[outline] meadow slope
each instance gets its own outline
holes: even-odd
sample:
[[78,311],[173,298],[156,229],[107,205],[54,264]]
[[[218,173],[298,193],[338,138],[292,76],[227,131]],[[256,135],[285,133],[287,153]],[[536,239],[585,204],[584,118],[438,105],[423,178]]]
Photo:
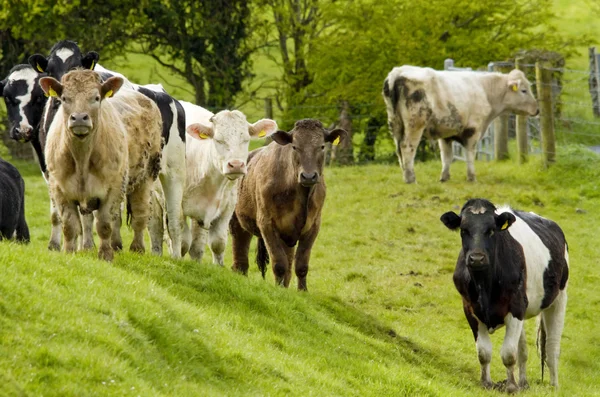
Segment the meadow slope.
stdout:
[[[0,396],[413,396],[488,396],[500,393],[478,388],[479,367],[471,334],[462,313],[461,301],[450,280],[461,240],[441,224],[438,217],[447,210],[458,210],[467,198],[479,196],[551,217],[564,228],[570,247],[571,266],[568,309],[562,347],[559,396],[600,396],[600,327],[596,319],[600,306],[600,274],[597,270],[600,247],[596,239],[600,223],[599,157],[582,148],[561,149],[556,166],[544,172],[537,157],[522,167],[510,161],[502,163],[477,162],[478,183],[465,183],[465,164],[452,165],[453,179],[445,184],[438,183],[439,161],[416,164],[417,185],[404,185],[397,164],[327,169],[328,194],[322,228],[313,252],[307,293],[275,287],[270,272],[265,282],[254,265],[248,278],[230,272],[231,256],[228,248],[225,268],[217,268],[206,258],[203,264],[120,252],[112,264],[98,261],[94,252],[71,255],[46,251],[49,232],[48,201],[46,185],[34,165],[17,163],[26,180],[26,211],[33,238],[29,246],[0,242]],[[531,387],[524,395],[539,396],[552,393],[547,377],[542,384],[535,344],[535,321],[526,323],[530,348],[529,375]],[[504,333],[502,329],[493,336],[492,378],[497,381],[505,377],[498,350]],[[131,242],[131,233],[124,228],[124,244]]]

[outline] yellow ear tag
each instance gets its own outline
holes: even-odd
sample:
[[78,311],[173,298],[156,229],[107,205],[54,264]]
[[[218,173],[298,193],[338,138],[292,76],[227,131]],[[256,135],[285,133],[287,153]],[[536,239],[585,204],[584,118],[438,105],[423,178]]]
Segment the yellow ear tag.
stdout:
[[49,87],[48,91],[48,95],[52,97],[58,97],[58,96],[55,90],[51,87]]
[[509,223],[510,222],[506,221],[501,228],[501,230],[504,230],[508,228],[509,224]]
[[332,143],[332,145],[336,146],[338,145],[340,141],[340,137],[338,136]]
[[91,70],[93,70],[95,65],[95,61],[92,61],[92,63],[90,69]]
[[210,137],[207,134],[203,133],[199,133],[199,137],[202,139],[207,139]]
[[112,97],[113,93],[113,90],[110,90],[106,92],[105,97],[105,98],[109,98]]
[[266,136],[266,132],[263,130],[261,130],[258,135],[258,137],[262,138],[262,137]]
[[518,88],[516,84],[512,86],[512,90],[515,92],[518,91]]
[[40,63],[36,63],[37,70],[42,73],[44,72],[44,71],[39,64]]

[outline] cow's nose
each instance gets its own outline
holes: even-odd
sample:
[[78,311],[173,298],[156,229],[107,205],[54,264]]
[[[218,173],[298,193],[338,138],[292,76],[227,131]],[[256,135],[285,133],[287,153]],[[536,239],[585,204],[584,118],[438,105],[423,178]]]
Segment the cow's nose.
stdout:
[[476,267],[484,265],[485,256],[483,253],[479,252],[474,252],[469,254],[468,258],[469,262],[468,260],[470,266],[474,266]]
[[18,128],[16,128],[16,130],[21,136],[23,138],[27,140],[29,140],[31,137],[31,133],[33,129],[32,127],[28,126],[21,126]]
[[305,172],[301,172],[300,177],[301,183],[304,185],[313,185],[317,183],[318,181],[318,174],[317,172],[309,173]]
[[245,172],[245,164],[243,161],[237,160],[232,160],[227,163],[228,172],[235,173],[241,173]]
[[89,115],[86,113],[74,113],[70,115],[70,120],[72,123],[79,124],[85,124],[87,125],[89,121]]

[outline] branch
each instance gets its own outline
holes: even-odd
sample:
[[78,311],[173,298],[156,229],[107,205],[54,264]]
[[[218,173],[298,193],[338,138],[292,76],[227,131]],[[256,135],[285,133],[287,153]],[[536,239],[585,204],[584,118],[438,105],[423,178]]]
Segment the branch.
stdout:
[[[173,87],[188,93],[193,96],[195,96],[195,92],[185,87],[170,83],[169,82],[169,86]],[[167,80],[162,76],[158,70],[159,69],[155,66],[152,71],[158,76],[161,80],[166,82]]]

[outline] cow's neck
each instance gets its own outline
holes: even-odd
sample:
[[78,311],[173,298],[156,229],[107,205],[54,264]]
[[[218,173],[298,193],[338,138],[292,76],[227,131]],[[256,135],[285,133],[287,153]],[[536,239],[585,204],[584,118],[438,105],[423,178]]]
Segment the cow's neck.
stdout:
[[90,159],[97,141],[98,131],[93,131],[84,139],[80,139],[69,134],[72,134],[65,129],[65,133],[69,135],[67,139],[68,143],[68,148],[76,164],[76,172],[83,178],[88,174],[90,167]]
[[489,116],[488,121],[490,121],[506,111],[506,107],[504,103],[504,98],[507,92],[508,80],[508,76],[498,73],[483,73],[478,77],[482,84],[491,108],[491,113]]

